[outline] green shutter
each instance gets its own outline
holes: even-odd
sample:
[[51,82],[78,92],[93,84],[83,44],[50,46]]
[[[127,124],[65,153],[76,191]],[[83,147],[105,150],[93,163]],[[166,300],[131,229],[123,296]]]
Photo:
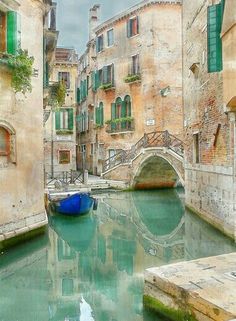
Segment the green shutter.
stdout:
[[58,110],[56,111],[55,112],[55,126],[56,130],[60,130],[61,129],[60,126],[60,111]]
[[81,93],[80,92],[80,88],[77,88],[77,103],[80,104],[80,100],[81,96],[80,98]]
[[100,112],[100,125],[103,126],[104,124],[104,112],[103,103],[100,103],[100,108],[99,106]]
[[85,97],[89,96],[88,95],[88,82],[86,78],[85,80]]
[[112,74],[111,73],[112,84],[114,87],[114,64],[112,64],[111,67],[111,72]]
[[[121,108],[121,118],[125,118],[127,116],[126,103],[125,101],[122,101]],[[126,128],[126,121],[122,121],[121,123],[121,127],[122,129]]]
[[18,44],[17,37],[18,39],[17,26],[17,13],[13,11],[8,11],[7,14],[7,50],[8,54],[16,54],[18,48]]
[[95,73],[95,85],[96,91],[100,86],[99,73],[98,69]]
[[208,15],[207,19],[208,25],[208,40],[208,72],[217,72],[221,71],[223,66],[222,59],[222,41],[220,35],[221,31],[222,19],[222,10],[221,3],[216,5],[210,6],[208,8]]
[[74,112],[72,108],[68,110],[68,128],[69,130],[73,130],[74,120]]
[[100,108],[96,107],[96,125],[100,125],[100,114],[99,109]]
[[[116,117],[116,105],[117,104],[113,103],[111,105],[111,120],[114,120]],[[114,130],[116,128],[116,124],[115,123],[111,123],[111,129]]]
[[139,35],[139,17],[137,15],[136,19],[137,23],[137,32]]
[[99,38],[97,36],[96,41],[96,51],[98,54],[99,50]]

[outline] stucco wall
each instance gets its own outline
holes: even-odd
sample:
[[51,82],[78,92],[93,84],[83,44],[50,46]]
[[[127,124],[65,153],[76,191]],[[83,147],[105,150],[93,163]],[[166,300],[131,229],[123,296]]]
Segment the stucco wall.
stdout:
[[40,226],[46,224],[47,220],[44,207],[43,157],[43,49],[43,12],[40,4],[29,0],[22,0],[19,8],[19,12],[21,16],[21,37],[22,49],[27,49],[30,56],[34,56],[34,68],[39,70],[38,77],[33,77],[32,80],[33,91],[25,96],[21,94],[14,95],[11,86],[11,75],[9,69],[5,69],[0,65],[0,120],[5,121],[11,125],[15,131],[16,141],[15,151],[16,153],[16,163],[9,162],[3,166],[0,165],[0,193],[1,197],[0,206],[0,239],[8,238],[17,234],[21,228],[21,233]]

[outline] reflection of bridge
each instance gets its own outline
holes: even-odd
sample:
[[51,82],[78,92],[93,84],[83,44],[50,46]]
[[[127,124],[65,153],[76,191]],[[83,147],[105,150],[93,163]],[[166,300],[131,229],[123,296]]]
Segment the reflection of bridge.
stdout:
[[183,142],[179,139],[166,131],[154,132],[146,134],[129,150],[122,150],[105,161],[102,176],[106,178],[122,180],[129,182],[131,186],[139,188],[173,187],[179,184],[184,185],[183,149]]
[[[163,259],[162,255],[164,255],[166,249],[172,249],[182,256],[184,255],[184,243],[183,239],[184,227],[184,216],[180,215],[176,221],[176,225],[167,233],[162,235],[157,235],[151,231],[149,227],[145,223],[142,219],[143,214],[139,212],[143,210],[141,209],[132,195],[128,192],[129,197],[127,200],[128,204],[121,210],[118,204],[119,202],[117,199],[117,194],[114,194],[114,204],[110,194],[109,197],[110,201],[106,201],[103,197],[102,203],[113,211],[109,214],[111,214],[114,221],[114,215],[117,216],[117,220],[126,217],[127,223],[135,226],[138,238],[145,250],[151,253],[156,256],[160,256],[161,254],[161,259]],[[179,210],[182,212],[183,209],[181,201],[179,199]],[[167,210],[167,216],[169,212],[170,213],[171,208],[170,207],[168,212]],[[174,207],[176,210],[176,202]],[[176,192],[176,197],[178,197],[177,194]],[[180,257],[176,258],[179,259]]]

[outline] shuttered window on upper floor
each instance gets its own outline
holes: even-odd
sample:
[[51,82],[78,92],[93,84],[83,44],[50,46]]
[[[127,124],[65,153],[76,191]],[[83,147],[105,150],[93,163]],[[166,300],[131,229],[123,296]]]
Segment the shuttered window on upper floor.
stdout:
[[74,124],[74,115],[73,108],[63,109],[65,108],[58,110],[55,113],[55,126],[56,130],[73,130]]
[[130,18],[127,22],[127,37],[129,38],[134,36],[138,34],[139,34],[139,18],[140,17],[136,16],[132,18]]
[[98,53],[102,51],[104,46],[104,39],[103,35],[101,35],[97,37],[96,40],[96,52]]
[[21,46],[21,22],[20,15],[16,12],[12,11],[4,12],[0,11],[0,52],[6,52],[13,55],[17,53],[17,50],[19,50]]
[[209,73],[213,72],[217,72],[221,71],[223,67],[222,56],[222,43],[221,36],[220,36],[222,24],[224,7],[224,1],[216,5],[213,5],[208,7],[207,16],[207,36],[208,58],[208,71]]

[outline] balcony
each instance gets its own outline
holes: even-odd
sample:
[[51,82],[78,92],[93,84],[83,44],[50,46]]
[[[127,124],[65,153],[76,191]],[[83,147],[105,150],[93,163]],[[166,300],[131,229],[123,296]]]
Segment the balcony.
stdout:
[[134,121],[135,120],[130,117],[126,117],[128,118],[123,118],[115,119],[111,121],[106,122],[106,132],[110,134],[119,134],[132,132],[135,130]]

